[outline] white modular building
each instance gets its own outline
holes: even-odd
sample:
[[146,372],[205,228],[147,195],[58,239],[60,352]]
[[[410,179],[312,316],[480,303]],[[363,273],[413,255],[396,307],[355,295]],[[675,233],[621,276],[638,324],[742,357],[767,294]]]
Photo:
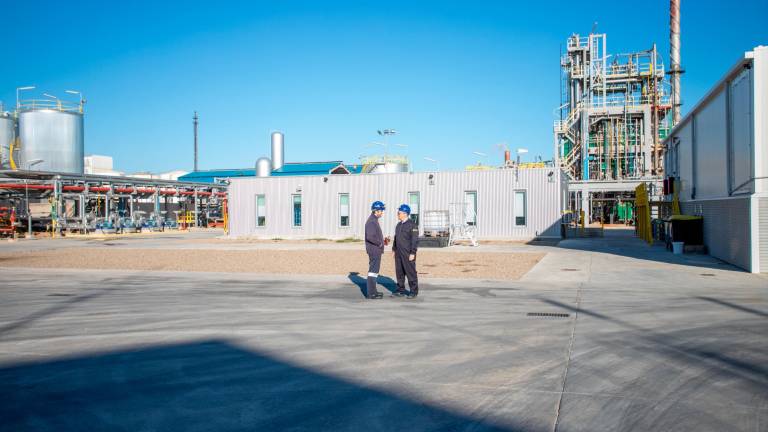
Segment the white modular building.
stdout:
[[[468,209],[468,224],[473,225],[477,239],[497,239],[526,240],[549,237],[559,238],[561,215],[567,199],[568,182],[564,174],[555,167],[539,168],[504,168],[480,171],[348,174],[252,177],[232,178],[229,190],[229,236],[243,237],[295,239],[320,238],[338,239],[347,238],[363,238],[365,221],[370,214],[371,202],[379,200],[386,204],[387,210],[380,222],[385,235],[394,235],[397,207],[402,204],[409,204],[416,220],[429,211],[449,211],[458,205]],[[423,224],[419,223],[423,234]]]
[[711,255],[754,273],[768,273],[768,47],[761,46],[745,54],[673,130],[664,142],[667,149],[665,164],[666,176],[675,178],[680,187],[678,192],[682,213],[703,216],[704,242]]

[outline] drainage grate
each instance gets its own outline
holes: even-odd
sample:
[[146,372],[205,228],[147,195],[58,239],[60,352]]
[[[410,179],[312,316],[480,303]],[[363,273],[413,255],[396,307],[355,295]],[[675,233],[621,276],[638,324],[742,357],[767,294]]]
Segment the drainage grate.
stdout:
[[570,272],[574,272],[579,271],[578,269],[570,268],[565,268],[561,269],[561,271]]
[[46,295],[48,296],[65,297],[70,296],[74,296],[74,294],[57,293],[54,293]]
[[716,274],[707,273],[703,273],[699,275],[702,275],[700,276],[714,277],[715,275]]
[[534,317],[555,318],[566,318],[570,316],[570,314],[566,313],[560,313],[540,312],[531,312],[527,313],[528,318],[529,317]]

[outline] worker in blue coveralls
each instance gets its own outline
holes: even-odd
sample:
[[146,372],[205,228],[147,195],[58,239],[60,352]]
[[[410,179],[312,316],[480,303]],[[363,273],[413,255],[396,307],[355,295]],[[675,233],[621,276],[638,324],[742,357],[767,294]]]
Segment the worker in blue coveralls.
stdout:
[[[397,216],[399,220],[395,230],[395,235],[393,245],[393,249],[395,261],[397,282],[397,289],[393,296],[404,297],[411,299],[418,297],[418,280],[416,266],[416,257],[419,231],[418,227],[410,218],[411,209],[408,205],[402,204],[398,209]],[[405,279],[407,276],[410,290],[411,291],[405,292]]]
[[377,291],[376,287],[378,274],[380,270],[382,256],[386,245],[389,239],[384,237],[379,223],[379,219],[385,210],[385,206],[383,202],[379,201],[374,201],[371,207],[371,213],[366,222],[365,227],[365,242],[366,252],[369,258],[369,267],[367,281],[366,298],[371,299],[381,299],[384,295]]

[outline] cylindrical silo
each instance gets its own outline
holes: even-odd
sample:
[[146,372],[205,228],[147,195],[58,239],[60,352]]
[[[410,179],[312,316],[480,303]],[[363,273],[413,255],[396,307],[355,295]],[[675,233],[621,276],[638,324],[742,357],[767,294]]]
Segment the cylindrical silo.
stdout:
[[15,140],[16,135],[15,128],[15,120],[11,114],[6,112],[0,112],[0,169],[11,169],[10,160],[10,149],[12,141]]
[[267,177],[271,175],[271,162],[269,158],[265,157],[262,157],[257,160],[256,165],[256,177]]
[[[40,171],[47,171],[78,174],[83,174],[84,156],[84,138],[82,106],[73,107],[59,104],[33,104],[23,104],[19,106],[18,119],[20,154],[19,169],[30,169]],[[33,165],[37,161],[42,161]]]
[[271,162],[272,170],[276,170],[282,167],[284,163],[284,135],[280,132],[276,131],[271,134]]

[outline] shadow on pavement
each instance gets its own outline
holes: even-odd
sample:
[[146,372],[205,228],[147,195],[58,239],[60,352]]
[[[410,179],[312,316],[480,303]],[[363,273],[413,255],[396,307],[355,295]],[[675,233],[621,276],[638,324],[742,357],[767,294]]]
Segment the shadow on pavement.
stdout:
[[[366,298],[367,288],[367,278],[360,276],[359,272],[350,272],[348,276],[349,280],[355,284],[359,289],[362,296]],[[380,285],[392,293],[393,293],[397,290],[397,286],[396,281],[388,277],[379,275],[377,281],[378,285]]]
[[[0,326],[0,338],[6,335],[36,322],[37,321],[62,312],[80,303],[86,302],[104,295],[112,289],[101,289],[96,291],[92,291],[77,295],[57,303],[54,305],[34,313],[28,315],[18,320],[2,326]],[[60,294],[58,296],[70,296],[68,295]],[[56,296],[55,293],[48,296]]]
[[[699,336],[678,337],[674,334],[661,333],[638,326],[617,318],[549,299],[542,299],[543,302],[571,312],[581,314],[615,324],[622,328],[632,331],[632,336],[623,342],[623,347],[633,347],[644,355],[655,353],[663,355],[671,360],[679,362],[687,366],[701,364],[717,368],[719,376],[729,376],[740,380],[748,388],[764,396],[768,396],[768,369],[763,362],[752,362],[736,357],[733,353],[740,351],[728,346],[708,345],[706,337],[708,332],[711,328],[702,329]],[[764,358],[768,358],[768,351],[751,346],[741,348],[750,351],[753,355]],[[698,339],[701,343],[697,344]]]
[[383,391],[289,363],[270,354],[247,350],[218,339],[192,343],[159,346],[30,364],[7,366],[0,369],[0,386],[3,403],[0,407],[0,430],[17,431],[98,431],[105,430],[146,431],[356,431],[374,430],[391,431],[524,431],[511,423],[495,424],[406,396]]
[[727,307],[736,310],[752,314],[759,316],[768,318],[768,313],[760,310],[747,307],[743,306],[723,300],[718,299],[706,296],[698,296],[694,298]]
[[649,245],[635,236],[634,228],[609,228],[604,230],[604,237],[568,238],[560,240],[555,246],[544,242],[530,242],[526,244],[533,246],[552,246],[562,249],[578,250],[609,254],[642,260],[697,267],[731,271],[743,272],[744,270],[706,254],[691,253],[680,255],[673,255],[671,251],[667,251],[662,242],[654,241],[653,245]]

